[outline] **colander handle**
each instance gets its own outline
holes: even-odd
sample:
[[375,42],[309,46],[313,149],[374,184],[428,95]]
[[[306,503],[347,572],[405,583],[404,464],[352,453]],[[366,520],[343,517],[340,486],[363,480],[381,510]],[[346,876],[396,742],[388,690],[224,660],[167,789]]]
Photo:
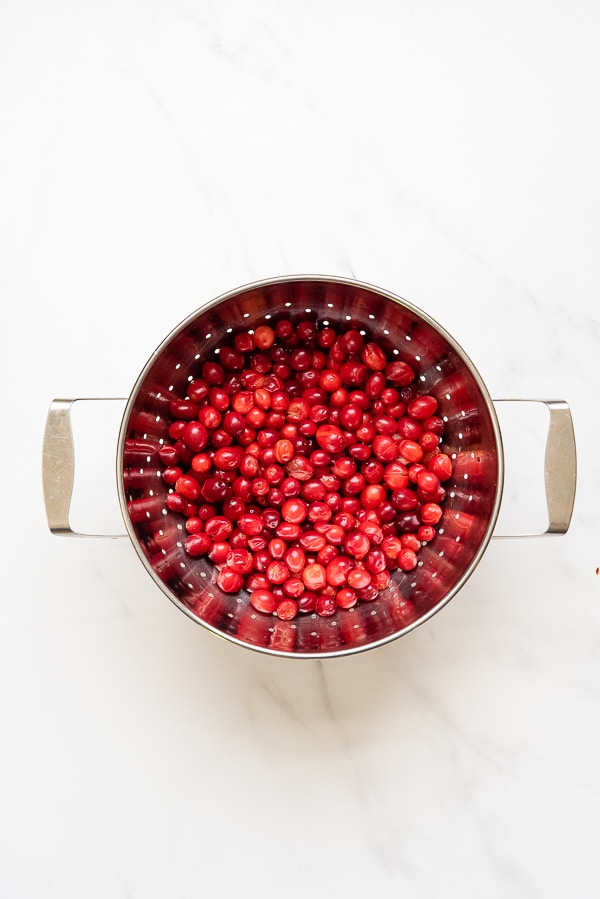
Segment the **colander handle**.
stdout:
[[[82,533],[74,530],[70,524],[70,512],[75,473],[75,452],[71,419],[71,409],[74,403],[83,401],[83,397],[73,399],[56,399],[52,401],[47,417],[43,442],[42,475],[44,498],[49,529],[53,534],[62,536],[109,537],[113,538],[125,536],[125,534]],[[85,398],[85,402],[114,401],[118,398]]]
[[577,465],[574,428],[570,409],[566,401],[558,400],[522,399],[498,399],[493,402],[536,402],[545,405],[549,411],[550,417],[545,453],[544,480],[549,523],[544,531],[535,533],[494,535],[498,538],[565,534],[569,527],[575,502]]

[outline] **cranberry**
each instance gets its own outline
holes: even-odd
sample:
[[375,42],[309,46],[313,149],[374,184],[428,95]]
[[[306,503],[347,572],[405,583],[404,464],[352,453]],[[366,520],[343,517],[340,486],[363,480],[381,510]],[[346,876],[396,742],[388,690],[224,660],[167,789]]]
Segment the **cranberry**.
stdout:
[[423,423],[424,429],[432,432],[439,436],[443,434],[445,426],[443,420],[437,416],[432,416],[426,419]]
[[418,528],[417,535],[418,539],[423,542],[429,542],[434,539],[435,533],[435,528],[431,525],[423,525]]
[[238,520],[237,525],[240,530],[249,536],[255,536],[261,534],[263,527],[263,520],[259,515],[251,514],[244,514]]
[[440,484],[439,478],[431,471],[425,470],[418,473],[417,480],[418,490],[425,494],[436,494]]
[[162,473],[162,477],[165,482],[170,485],[174,485],[178,479],[182,476],[183,473],[181,468],[177,467],[172,467],[168,468],[165,468]]
[[329,617],[335,614],[337,604],[334,596],[321,592],[317,599],[315,609],[317,613],[320,617]]
[[198,411],[198,407],[197,403],[190,400],[180,400],[176,401],[172,400],[169,404],[170,415],[175,419],[182,419],[188,421],[194,420],[196,418]]
[[225,565],[218,574],[216,580],[217,584],[223,592],[230,593],[238,593],[242,588],[244,581],[242,574],[238,573]]
[[226,433],[234,437],[240,435],[243,431],[246,425],[243,415],[235,411],[227,411],[223,419],[223,428]]
[[253,556],[248,550],[241,548],[236,549],[232,549],[226,559],[226,565],[232,570],[242,574],[247,574],[252,570],[253,564]]
[[[195,403],[199,403],[206,399],[209,393],[210,389],[209,385],[202,379],[193,379],[188,386],[188,393],[189,399]],[[170,412],[172,415],[177,413]]]
[[398,448],[399,456],[409,463],[420,461],[423,457],[423,449],[419,444],[411,440],[405,439],[399,442]]
[[202,367],[202,377],[207,384],[213,386],[218,386],[223,383],[225,376],[223,368],[216,362],[206,362]]
[[208,533],[198,533],[192,534],[186,538],[185,545],[185,549],[190,556],[196,557],[205,555],[209,550],[213,542],[211,537]]
[[194,453],[198,453],[206,447],[208,440],[208,433],[206,427],[198,421],[190,421],[184,426],[182,438],[186,446]]
[[291,400],[286,410],[286,414],[288,421],[295,422],[301,422],[308,418],[310,413],[310,407],[306,399],[302,398],[296,398]]
[[199,411],[198,418],[200,422],[206,429],[213,430],[220,426],[222,419],[221,413],[212,406],[204,406]]
[[346,538],[346,533],[341,526],[332,524],[325,529],[325,537],[327,542],[336,546],[341,546]]
[[208,555],[212,562],[218,565],[224,564],[227,557],[231,549],[229,542],[213,542]]
[[360,531],[353,531],[345,535],[344,546],[345,552],[350,556],[357,559],[365,558],[371,547],[371,543],[367,535]]
[[364,346],[364,341],[363,337],[358,330],[352,329],[345,332],[341,339],[341,346],[345,353],[349,355],[355,355],[361,353]]
[[372,582],[372,586],[374,586],[378,592],[382,591],[389,585],[390,579],[390,572],[387,570],[383,570],[373,575]]
[[258,611],[268,614],[272,614],[275,610],[277,606],[277,602],[274,593],[268,589],[254,589],[250,595],[250,601],[253,607]]
[[306,457],[300,456],[296,456],[286,464],[286,469],[291,478],[300,481],[308,481],[313,475],[314,471],[314,467]]
[[428,466],[433,473],[438,477],[439,481],[446,481],[451,477],[453,468],[452,461],[449,456],[443,453],[439,453],[433,457],[428,464]]
[[290,576],[290,572],[287,566],[280,560],[274,559],[269,565],[266,571],[266,574],[271,584],[283,584]]
[[220,348],[219,357],[220,363],[223,368],[232,371],[241,371],[244,366],[244,358],[242,354],[230,347],[225,346]]
[[365,564],[367,569],[372,574],[380,572],[384,570],[386,566],[386,561],[385,556],[381,549],[373,549],[366,555]]
[[304,531],[299,539],[302,548],[308,552],[318,552],[326,546],[326,540],[324,536],[319,534],[315,531]]
[[269,492],[270,486],[269,482],[266,478],[262,477],[257,477],[252,480],[251,485],[252,494],[256,497],[261,497],[265,496]]
[[279,463],[285,464],[291,460],[295,453],[294,445],[290,439],[280,439],[275,442],[273,451],[276,459]]
[[282,588],[285,595],[290,598],[297,599],[303,594],[305,587],[301,578],[295,577],[289,577],[284,583]]
[[244,455],[242,449],[236,446],[226,447],[216,450],[214,457],[214,463],[219,469],[228,470],[232,470],[238,468]]
[[361,357],[364,364],[373,371],[382,371],[386,368],[387,360],[384,352],[378,344],[369,341],[362,349]]
[[348,574],[347,579],[349,586],[357,590],[361,590],[367,587],[371,584],[372,577],[370,572],[368,570],[360,568],[351,569]]
[[261,325],[255,329],[253,337],[255,347],[260,350],[267,350],[271,348],[275,341],[275,333],[272,328],[266,325]]
[[402,547],[411,549],[415,552],[419,552],[421,548],[421,543],[416,535],[411,533],[404,533],[400,539]]
[[405,548],[400,551],[398,558],[398,566],[404,571],[410,571],[416,567],[418,561],[416,553],[411,549]]
[[278,603],[276,610],[277,617],[283,620],[290,620],[294,618],[298,611],[298,604],[292,599],[284,599]]
[[362,423],[363,417],[363,413],[359,406],[353,403],[349,403],[341,408],[339,414],[339,420],[341,425],[348,431],[355,431]]
[[305,589],[302,595],[297,599],[298,611],[304,613],[312,612],[315,610],[317,599],[317,593]]
[[347,451],[351,458],[361,462],[366,461],[371,456],[371,448],[365,444],[353,444],[348,447]]
[[397,430],[401,437],[409,440],[418,441],[423,433],[423,429],[420,422],[407,416],[403,416],[398,422]]
[[416,506],[418,501],[414,492],[407,487],[399,488],[392,493],[392,503],[397,510],[404,512],[413,510]]
[[375,509],[384,501],[386,494],[385,488],[380,484],[370,484],[363,489],[360,497],[363,508],[370,509]]
[[325,368],[320,372],[319,381],[319,385],[321,388],[329,393],[333,393],[342,387],[342,380],[338,371],[329,368]]
[[304,551],[301,547],[292,547],[285,552],[284,560],[290,571],[295,574],[299,574],[303,571],[306,564],[306,555]]
[[204,531],[204,523],[200,518],[196,516],[192,516],[187,519],[185,523],[185,527],[187,532],[191,534],[196,534]]
[[360,362],[354,361],[348,361],[343,363],[340,367],[339,373],[342,379],[343,384],[351,386],[358,386],[365,383],[369,374],[369,370],[365,365]]
[[387,559],[396,560],[403,546],[401,539],[393,534],[384,538],[380,547]]
[[430,395],[423,395],[416,397],[409,402],[407,409],[408,414],[412,417],[419,420],[423,420],[427,419],[434,414],[438,406],[438,402],[436,398]]
[[287,542],[291,542],[297,540],[300,536],[302,532],[302,529],[300,525],[292,522],[283,521],[276,527],[276,534]]
[[234,347],[239,353],[248,353],[253,349],[254,343],[252,335],[246,332],[238,332],[235,336],[233,341]]
[[425,453],[429,453],[439,445],[440,441],[440,437],[429,431],[424,431],[419,438],[419,443]]
[[326,578],[327,582],[330,586],[339,587],[344,585],[347,581],[347,576],[350,570],[354,568],[354,563],[349,557],[338,555],[327,564],[326,569]]
[[272,558],[277,559],[283,559],[285,554],[287,550],[287,546],[285,542],[282,538],[276,537],[269,542],[268,547],[269,552]]
[[306,566],[302,574],[302,578],[306,588],[312,591],[318,592],[324,588],[327,582],[326,577],[326,568],[321,564],[317,563],[313,563]]
[[189,475],[183,475],[175,482],[175,488],[176,492],[186,499],[194,501],[200,497],[201,488],[196,478]]
[[202,496],[208,503],[221,502],[229,496],[230,492],[230,487],[226,480],[220,477],[213,477],[204,481],[201,490]]
[[321,480],[310,480],[302,483],[301,492],[302,497],[309,502],[320,502],[324,500],[327,492]]
[[381,434],[374,437],[372,447],[374,455],[381,461],[387,463],[395,461],[398,457],[399,445],[390,435]]
[[338,606],[343,609],[349,609],[356,605],[358,601],[358,596],[357,591],[349,587],[346,587],[339,590],[336,595],[336,601]]
[[225,541],[231,534],[233,530],[233,525],[230,520],[223,516],[215,516],[207,521],[205,525],[205,533],[211,538],[213,542],[218,542]]
[[398,360],[388,364],[385,369],[385,375],[388,381],[396,386],[405,387],[409,385],[414,381],[415,373],[411,366],[402,360]]
[[437,503],[426,503],[421,507],[420,516],[422,523],[428,525],[434,525],[438,523],[442,515],[442,509]]

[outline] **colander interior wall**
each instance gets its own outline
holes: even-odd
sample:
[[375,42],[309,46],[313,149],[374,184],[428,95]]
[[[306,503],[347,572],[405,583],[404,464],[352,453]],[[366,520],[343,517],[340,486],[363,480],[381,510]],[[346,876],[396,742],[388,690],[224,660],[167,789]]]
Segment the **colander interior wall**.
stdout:
[[[276,653],[323,656],[364,649],[393,639],[429,617],[457,591],[476,564],[490,537],[498,510],[501,488],[501,445],[493,407],[478,373],[453,339],[420,311],[387,293],[365,285],[333,279],[291,278],[254,285],[223,297],[189,317],[158,349],[140,376],[126,408],[119,445],[120,494],[127,525],[135,547],[155,580],[183,611],[212,630],[235,641]],[[167,509],[165,498],[170,488],[162,481],[158,450],[168,440],[169,400],[185,396],[187,382],[198,375],[205,360],[218,358],[218,351],[239,329],[250,329],[288,317],[296,323],[306,317],[342,329],[358,328],[415,369],[422,391],[435,395],[439,403],[438,414],[447,421],[442,449],[453,457],[454,467],[437,536],[420,551],[418,567],[411,572],[393,571],[390,585],[378,599],[323,619],[312,613],[287,622],[253,611],[246,595],[224,594],[215,583],[216,569],[209,559],[188,557],[183,547],[185,536],[183,517]]]

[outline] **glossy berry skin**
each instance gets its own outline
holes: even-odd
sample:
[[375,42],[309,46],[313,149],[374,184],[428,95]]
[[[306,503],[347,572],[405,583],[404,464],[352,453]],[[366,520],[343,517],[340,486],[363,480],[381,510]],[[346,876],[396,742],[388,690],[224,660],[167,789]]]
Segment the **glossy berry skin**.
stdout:
[[320,447],[327,452],[338,453],[342,451],[345,447],[345,439],[342,431],[338,426],[327,424],[319,427],[316,432],[315,438]]

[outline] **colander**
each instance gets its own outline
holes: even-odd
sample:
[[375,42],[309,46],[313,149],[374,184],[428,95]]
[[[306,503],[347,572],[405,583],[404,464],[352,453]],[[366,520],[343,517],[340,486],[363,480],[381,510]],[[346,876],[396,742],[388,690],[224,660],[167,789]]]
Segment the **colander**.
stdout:
[[[139,376],[124,409],[117,447],[117,490],[127,533],[150,577],[182,612],[214,633],[239,645],[274,655],[301,658],[341,656],[380,646],[409,632],[440,610],[463,586],[479,562],[492,535],[502,499],[504,463],[501,435],[495,408],[480,374],[459,344],[425,312],[389,292],[364,283],[335,277],[291,276],[254,283],[226,293],[191,314],[157,347]],[[394,571],[388,588],[373,602],[365,602],[327,618],[308,613],[286,622],[253,610],[244,591],[237,595],[223,593],[216,584],[216,569],[208,558],[190,558],[184,550],[185,531],[182,516],[169,510],[164,500],[170,488],[161,479],[160,447],[168,439],[169,401],[186,394],[186,385],[239,329],[247,330],[283,318],[297,322],[308,317],[341,330],[355,328],[373,337],[391,354],[411,364],[423,391],[438,398],[438,413],[446,423],[443,447],[455,463],[436,537],[421,550],[417,567],[411,572]],[[550,410],[545,476],[549,518],[548,533],[565,533],[569,525],[575,494],[576,467],[574,434],[569,408],[564,401],[543,401]],[[51,405],[45,432],[43,477],[49,527],[56,534],[74,534],[68,522],[74,463],[69,412],[73,400],[55,400]]]

